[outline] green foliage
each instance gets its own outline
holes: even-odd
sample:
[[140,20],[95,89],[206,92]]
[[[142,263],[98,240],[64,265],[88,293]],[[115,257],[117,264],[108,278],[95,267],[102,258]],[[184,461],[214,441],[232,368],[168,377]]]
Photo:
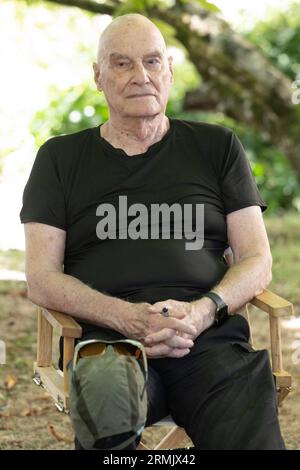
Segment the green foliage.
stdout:
[[198,3],[204,8],[211,11],[211,12],[218,13],[221,11],[216,5],[212,3],[205,0],[198,0]]
[[241,140],[246,150],[247,155],[251,163],[252,169],[263,198],[267,203],[270,212],[280,209],[287,209],[292,207],[299,209],[300,194],[299,185],[296,175],[289,162],[281,151],[269,142],[265,141],[263,137],[255,132],[238,125],[235,129]]
[[299,303],[300,279],[299,273],[300,257],[300,240],[299,236],[300,230],[300,221],[299,214],[295,211],[285,211],[283,210],[278,213],[271,215],[267,212],[265,217],[264,217],[269,238],[273,260],[273,276],[272,283],[268,288],[273,291],[288,299],[295,304],[296,310]]
[[[271,143],[263,138],[263,136],[256,132],[228,117],[221,113],[193,112],[186,112],[182,111],[175,113],[176,118],[205,122],[222,125],[230,128],[234,131],[241,141],[251,165],[254,176],[261,194],[268,206],[268,213],[276,213],[282,210],[293,209],[300,212],[300,187],[295,173],[289,162],[281,151]],[[171,106],[174,105],[171,101]]]
[[190,0],[130,0],[126,0],[119,3],[119,6],[115,9],[114,13],[114,17],[130,13],[134,13],[138,12],[142,14],[145,14],[150,11],[151,8],[155,8],[161,10],[172,8],[177,5],[190,4],[196,4],[209,11],[216,13],[220,12],[220,10],[217,6],[210,2],[206,0],[194,0],[194,2]]
[[[220,9],[214,4],[206,0],[196,0],[195,4],[196,3],[204,9],[208,10],[214,13],[219,13],[220,11]],[[184,4],[185,3],[189,4],[193,3],[189,0],[180,0],[180,3]]]
[[252,31],[247,34],[248,38],[259,47],[275,66],[292,79],[300,72],[300,4],[296,1],[284,12],[280,11],[273,13],[270,17],[263,21],[256,24]]
[[300,210],[300,190],[298,181],[295,173],[290,163],[281,151],[269,141],[265,140],[263,136],[255,131],[235,122],[236,123],[229,123],[229,127],[233,128],[236,133],[239,137],[246,151],[247,157],[249,158],[254,175],[262,196],[268,205],[268,212],[274,212],[280,209],[287,209],[292,208]]
[[45,109],[38,112],[31,124],[31,131],[35,138],[38,147],[51,136],[73,133],[86,128],[95,126],[108,119],[108,111],[104,97],[98,93],[90,89],[85,83],[79,86],[63,92],[59,92],[56,88],[52,88],[50,95],[49,106]]
[[185,96],[186,91],[196,88],[200,86],[201,80],[195,66],[189,61],[186,61],[182,64],[174,68],[174,81],[172,85],[169,101],[167,107],[167,115],[175,118],[179,116],[182,111],[183,104],[183,100]]
[[127,0],[120,3],[114,11],[114,17],[131,13],[136,13],[147,14],[149,8],[155,8],[163,10],[168,8],[172,6],[173,2],[169,0],[131,0]]
[[[247,149],[257,181],[261,187],[262,193],[272,209],[293,207],[300,211],[300,188],[295,173],[285,155],[270,143],[265,141],[262,137],[247,129],[243,129],[239,126],[241,138]],[[257,23],[247,37],[261,49],[274,65],[294,81],[300,72],[300,4],[296,1],[285,11],[274,12],[262,22]],[[294,112],[300,115],[299,105]]]

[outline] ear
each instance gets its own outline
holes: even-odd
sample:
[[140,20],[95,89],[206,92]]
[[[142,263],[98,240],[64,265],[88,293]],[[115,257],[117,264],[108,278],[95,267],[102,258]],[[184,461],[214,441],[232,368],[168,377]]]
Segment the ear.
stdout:
[[100,73],[99,65],[97,63],[93,62],[94,78],[95,83],[98,91],[102,91],[101,85],[100,82],[101,82]]
[[174,57],[170,56],[168,58],[169,69],[171,74],[171,84],[174,80],[174,76],[173,65],[173,58]]

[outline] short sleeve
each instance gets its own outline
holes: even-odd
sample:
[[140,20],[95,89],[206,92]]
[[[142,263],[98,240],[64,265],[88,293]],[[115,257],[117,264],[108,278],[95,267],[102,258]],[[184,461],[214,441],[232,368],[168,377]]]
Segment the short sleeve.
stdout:
[[238,137],[233,133],[231,133],[229,145],[223,163],[220,176],[220,181],[223,200],[226,214],[247,207],[254,205],[257,205],[261,207],[262,213],[267,207],[267,206],[260,194],[251,169],[250,163],[246,156],[245,151]]
[[35,160],[27,183],[23,193],[23,203],[20,215],[20,219],[22,223],[31,222],[38,222],[53,226],[61,229],[66,230],[66,209],[64,193],[57,166],[53,157],[50,152],[46,141],[46,143],[40,147]]

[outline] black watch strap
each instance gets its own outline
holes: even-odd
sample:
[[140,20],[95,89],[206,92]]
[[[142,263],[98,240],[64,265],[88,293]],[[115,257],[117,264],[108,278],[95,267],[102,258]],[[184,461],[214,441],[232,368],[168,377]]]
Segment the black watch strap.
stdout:
[[216,305],[218,310],[220,308],[227,305],[225,303],[219,295],[212,291],[209,291],[202,296],[207,297],[209,297]]
[[228,316],[228,306],[219,295],[212,291],[209,291],[202,296],[205,297],[209,297],[216,305],[215,319],[215,323],[219,326],[225,322],[227,320]]

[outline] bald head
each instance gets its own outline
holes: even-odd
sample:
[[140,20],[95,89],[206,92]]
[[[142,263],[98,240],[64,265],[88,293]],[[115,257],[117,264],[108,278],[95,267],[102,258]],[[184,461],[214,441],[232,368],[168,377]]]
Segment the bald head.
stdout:
[[127,118],[142,119],[163,116],[166,108],[169,92],[173,77],[172,56],[168,57],[165,41],[159,29],[147,18],[139,14],[129,14],[118,17],[109,24],[100,37],[99,43],[97,63],[93,63],[94,79],[98,90],[103,92],[109,107],[110,120],[127,122]]
[[162,54],[166,54],[166,45],[163,37],[159,29],[146,17],[137,13],[133,13],[117,17],[108,25],[101,35],[99,40],[97,56],[97,61],[99,66],[112,48],[116,48],[122,44],[125,38],[129,39],[129,35],[133,39],[140,40],[141,37],[146,38],[155,38],[156,44],[160,47]]

